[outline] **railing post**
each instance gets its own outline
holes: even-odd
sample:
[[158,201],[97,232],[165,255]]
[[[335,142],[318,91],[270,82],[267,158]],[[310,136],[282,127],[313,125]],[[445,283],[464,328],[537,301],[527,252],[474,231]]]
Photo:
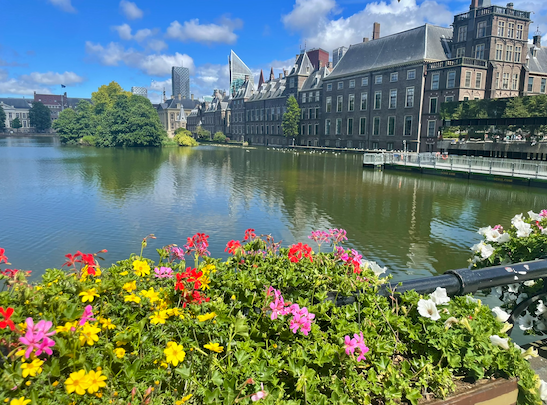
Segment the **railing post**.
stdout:
[[492,162],[493,164],[492,160],[490,160],[489,169],[489,173],[491,176],[492,172]]
[[450,169],[453,170],[453,158],[451,155],[450,160]]
[[540,165],[538,164],[536,164],[536,180],[539,176],[539,169]]
[[512,170],[511,174],[514,178],[515,163],[512,163]]

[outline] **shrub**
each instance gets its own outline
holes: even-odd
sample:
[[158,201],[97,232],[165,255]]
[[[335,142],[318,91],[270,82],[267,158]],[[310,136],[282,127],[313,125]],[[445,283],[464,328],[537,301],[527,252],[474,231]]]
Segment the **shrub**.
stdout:
[[226,137],[222,132],[219,131],[215,133],[213,139],[215,142],[224,143],[225,143],[227,138]]
[[174,140],[181,146],[198,146],[198,142],[192,137],[185,133],[180,133],[175,135]]
[[80,141],[80,144],[86,146],[95,146],[96,142],[96,137],[89,135],[85,135],[87,136],[82,137]]

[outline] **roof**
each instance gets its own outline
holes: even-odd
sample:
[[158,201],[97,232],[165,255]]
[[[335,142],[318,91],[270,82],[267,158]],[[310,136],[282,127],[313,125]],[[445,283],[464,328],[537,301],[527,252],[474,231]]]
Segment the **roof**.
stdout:
[[340,77],[359,72],[376,70],[392,66],[417,62],[446,60],[449,48],[444,40],[452,38],[452,29],[425,24],[419,27],[363,43],[352,45],[350,47],[329,76],[329,79]]
[[533,49],[536,46],[532,44],[528,44],[529,53],[528,54],[530,57],[528,67],[529,72],[534,73],[547,74],[547,47],[543,47],[537,48],[536,57],[533,56]]
[[32,101],[31,99],[13,98],[0,98],[0,102],[13,107],[16,108],[21,108],[28,109],[32,107],[29,103],[33,102]]
[[248,82],[244,82],[237,92],[233,98],[235,99],[238,98],[242,98],[246,99],[251,97],[254,91],[254,87],[252,82],[250,81],[246,81]]
[[92,104],[92,100],[89,98],[67,98],[68,106],[71,108],[75,108],[79,102],[79,101],[83,100],[88,102],[88,103]]
[[322,82],[325,77],[329,75],[331,70],[327,67],[323,67],[318,70],[314,72],[307,78],[302,87],[301,91],[317,89],[321,88]]
[[162,103],[159,104],[158,109],[178,109],[181,107],[177,107],[177,104],[181,104],[182,107],[186,110],[191,110],[197,106],[195,105],[199,104],[199,100],[195,100],[180,98],[182,99],[175,98],[171,98]]
[[306,76],[313,72],[315,69],[308,56],[306,52],[299,55],[296,59],[295,64],[288,75],[304,75]]
[[262,100],[280,97],[282,96],[286,86],[286,78],[284,77],[276,79],[263,83],[262,85],[248,100],[249,102]]
[[62,95],[46,94],[36,94],[35,92],[34,97],[34,101],[42,102],[45,105],[61,105],[61,99],[66,105],[67,101],[68,97],[67,97],[66,93]]

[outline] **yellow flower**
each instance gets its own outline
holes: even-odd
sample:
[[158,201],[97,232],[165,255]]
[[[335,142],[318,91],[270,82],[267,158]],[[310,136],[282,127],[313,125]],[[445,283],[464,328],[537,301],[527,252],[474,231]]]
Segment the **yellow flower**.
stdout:
[[151,324],[159,324],[157,323],[165,324],[165,322],[168,317],[167,311],[163,310],[164,311],[157,311],[153,313],[155,314],[149,317],[151,320]]
[[88,374],[88,385],[89,383],[87,390],[89,394],[92,394],[96,392],[101,388],[106,386],[107,385],[104,381],[108,378],[106,376],[102,375],[102,371],[95,371],[91,370]]
[[25,399],[24,395],[23,397],[19,398],[20,399],[14,398],[12,399],[10,403],[10,405],[26,405],[30,403],[32,401],[29,399]]
[[219,343],[211,343],[204,345],[204,348],[208,349],[217,353],[222,353],[224,349],[224,347],[219,345]]
[[93,302],[94,298],[95,297],[99,297],[99,295],[97,293],[96,288],[93,288],[86,291],[81,292],[78,296],[82,296],[82,302]]
[[236,300],[236,296],[234,295],[232,295],[231,298],[231,300]]
[[167,368],[168,366],[168,364],[164,362],[161,362],[160,366],[164,368]]
[[175,403],[177,405],[181,405],[188,401],[192,396],[192,394],[190,394],[184,397],[180,400]]
[[180,345],[175,342],[167,342],[167,348],[163,350],[166,357],[166,361],[172,364],[176,367],[179,363],[183,361],[185,357],[185,353],[182,345]]
[[102,328],[105,329],[115,329],[116,327],[112,322],[110,318],[100,318],[99,321],[102,325]]
[[42,366],[44,362],[41,360],[36,358],[30,363],[23,363],[21,366],[23,379],[30,375],[32,377],[34,377],[42,372]]
[[209,264],[201,269],[203,273],[203,275],[208,276],[212,273],[216,272],[216,268],[213,264]]
[[140,292],[141,296],[145,297],[149,299],[151,303],[155,303],[154,302],[159,300],[159,297],[157,292],[155,292],[153,287],[152,287],[147,291],[148,290],[143,290]]
[[60,383],[59,382],[57,379],[56,381],[52,383],[53,388],[54,387],[58,387],[56,386]]
[[131,302],[140,303],[141,300],[142,299],[134,294],[130,294],[132,295],[125,296],[124,301],[127,302]]
[[[15,353],[16,357],[20,357],[24,356],[26,350],[24,348],[19,350]],[[23,358],[22,361],[25,361],[25,358]]]
[[84,369],[80,370],[81,371],[71,373],[69,378],[65,382],[65,386],[68,393],[76,392],[76,394],[80,395],[84,395],[89,386],[89,378]]
[[56,328],[56,332],[59,333],[67,333],[72,331],[72,328],[76,328],[78,326],[78,322],[66,322],[64,326],[57,326]]
[[80,332],[79,341],[80,339],[80,344],[83,345],[86,343],[89,345],[94,345],[94,344],[99,338],[97,334],[101,331],[101,329],[89,323],[87,323],[83,326],[83,330]]
[[133,263],[133,267],[135,271],[135,272],[138,276],[143,277],[150,274],[150,267],[146,261],[136,260]]
[[125,283],[122,288],[126,291],[128,292],[132,292],[132,291],[136,290],[136,281],[132,281],[132,282]]
[[122,276],[124,276],[128,274],[128,271],[124,271],[119,274]]
[[170,316],[181,316],[182,318],[183,313],[181,309],[177,308],[171,308],[167,310],[167,314]]
[[38,286],[37,286],[34,288],[38,291],[39,291],[44,287]]
[[215,312],[211,312],[203,315],[198,315],[197,317],[199,322],[203,322],[214,318],[217,316]]
[[202,290],[209,289],[211,288],[209,286],[210,282],[210,278],[204,275],[203,274],[201,278],[200,276],[201,285],[202,283],[201,288]]

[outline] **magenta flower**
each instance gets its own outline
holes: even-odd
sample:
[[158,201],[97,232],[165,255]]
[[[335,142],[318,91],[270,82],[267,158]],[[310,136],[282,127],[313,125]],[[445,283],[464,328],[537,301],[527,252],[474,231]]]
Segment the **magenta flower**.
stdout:
[[158,268],[157,267],[154,269],[155,275],[156,278],[173,278],[172,269],[168,267],[163,267]]
[[343,241],[348,240],[347,236],[346,235],[346,231],[343,229],[338,229],[334,228],[336,229],[331,229],[329,230],[330,236],[332,239],[332,241],[335,245],[339,243],[343,243]]
[[252,401],[255,402],[266,397],[269,394],[265,391],[264,390],[263,383],[261,383],[261,390],[252,395],[251,398]]
[[347,355],[352,355],[357,347],[357,343],[355,339],[351,338],[347,335],[345,337],[345,351]]
[[547,217],[547,210],[545,209],[544,209],[540,211],[539,216],[542,217]]
[[316,242],[320,248],[322,243],[329,243],[330,241],[330,234],[324,231],[321,230],[311,231],[311,236],[308,236],[308,238]]
[[53,335],[57,332],[49,330],[52,326],[52,322],[43,320],[40,321],[35,325],[32,318],[26,318],[27,330],[24,337],[18,338],[20,342],[27,346],[25,353],[27,360],[35,349],[35,355],[39,356],[42,352],[46,352],[49,356],[53,353],[50,347],[53,347],[56,343],[48,337]]
[[176,259],[180,260],[184,260],[185,253],[184,249],[175,246],[171,246],[170,248],[171,260],[175,260]]
[[502,231],[503,233],[503,227],[499,224],[495,226],[491,229],[496,230],[501,233]]
[[293,333],[296,333],[299,329],[306,337],[311,330],[311,326],[312,320],[315,318],[315,314],[309,313],[306,307],[300,308],[298,304],[293,304],[290,308],[290,312],[293,316],[290,322],[290,328]]
[[355,350],[358,349],[358,356],[356,359],[358,363],[362,360],[366,360],[365,354],[370,350],[365,344],[363,334],[361,331],[359,334],[354,334],[354,338],[350,338],[347,334],[345,337],[345,350],[347,355],[354,356]]
[[92,306],[91,305],[87,305],[85,308],[80,321],[79,324],[81,326],[86,325],[84,324],[88,321],[94,321],[97,319],[93,318]]

